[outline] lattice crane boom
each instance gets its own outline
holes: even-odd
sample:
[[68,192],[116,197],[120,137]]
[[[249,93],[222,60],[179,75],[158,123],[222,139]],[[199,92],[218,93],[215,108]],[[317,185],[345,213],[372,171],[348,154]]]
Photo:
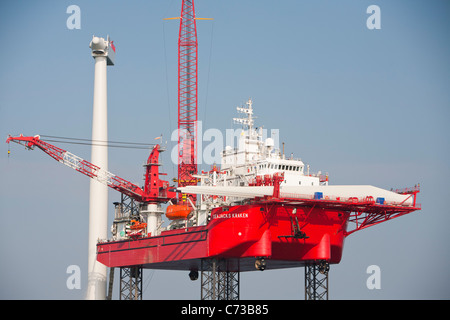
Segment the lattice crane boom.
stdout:
[[6,143],[15,142],[24,146],[29,149],[33,149],[37,147],[54,159],[59,162],[87,176],[140,202],[166,202],[175,196],[175,192],[170,191],[168,182],[159,179],[159,164],[158,159],[160,150],[160,146],[156,145],[153,149],[147,161],[146,180],[144,189],[122,178],[91,163],[72,153],[41,140],[39,135],[25,137],[21,135],[17,137],[8,136]]
[[198,74],[197,70],[198,62],[197,56],[198,50],[196,23],[194,4],[194,0],[183,0],[180,19],[180,24],[178,46],[178,185],[179,187],[197,184],[197,179],[193,177],[197,172],[197,131],[198,83]]

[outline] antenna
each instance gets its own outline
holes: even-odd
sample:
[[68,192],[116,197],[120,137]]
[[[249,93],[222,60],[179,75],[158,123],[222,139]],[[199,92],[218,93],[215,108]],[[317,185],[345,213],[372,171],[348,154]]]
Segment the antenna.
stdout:
[[233,118],[233,119],[236,123],[240,123],[248,127],[248,128],[251,133],[254,124],[253,115],[252,100],[250,99],[246,102],[247,108],[243,107],[238,107],[236,108],[238,112],[247,114],[249,116],[246,118]]

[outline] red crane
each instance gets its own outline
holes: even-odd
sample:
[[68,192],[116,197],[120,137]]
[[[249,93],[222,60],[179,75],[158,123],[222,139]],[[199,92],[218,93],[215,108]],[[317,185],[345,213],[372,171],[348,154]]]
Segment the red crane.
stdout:
[[197,58],[198,48],[195,13],[193,0],[183,0],[180,19],[180,24],[178,46],[178,187],[197,185],[197,180],[194,176],[197,172],[197,133],[198,81],[198,75],[197,70],[198,62]]
[[130,197],[139,202],[166,202],[175,197],[176,193],[170,190],[169,183],[158,177],[164,173],[159,173],[159,154],[161,150],[160,145],[155,145],[146,163],[145,183],[143,190],[142,188],[99,167],[65,150],[50,144],[40,139],[40,135],[25,137],[21,135],[18,137],[9,136],[6,141],[8,143],[12,141],[22,145],[29,149],[33,149],[37,147],[56,160],[87,176],[100,182]]

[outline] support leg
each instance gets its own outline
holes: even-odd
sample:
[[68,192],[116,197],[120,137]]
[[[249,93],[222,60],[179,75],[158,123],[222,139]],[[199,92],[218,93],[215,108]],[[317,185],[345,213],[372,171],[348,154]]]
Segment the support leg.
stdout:
[[308,263],[305,267],[305,300],[328,300],[328,277],[329,265],[325,260],[320,262],[314,262]]
[[201,300],[239,300],[239,282],[240,278],[238,269],[232,271],[229,266],[228,261],[224,259],[203,259],[201,265]]
[[138,266],[134,266],[130,267],[120,267],[120,300],[142,300],[142,267]]

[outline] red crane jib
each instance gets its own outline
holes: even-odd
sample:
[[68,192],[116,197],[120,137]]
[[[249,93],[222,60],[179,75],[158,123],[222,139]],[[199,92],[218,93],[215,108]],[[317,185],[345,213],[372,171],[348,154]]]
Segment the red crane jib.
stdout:
[[160,180],[159,175],[163,174],[159,172],[159,155],[161,150],[160,145],[156,145],[151,152],[146,164],[145,184],[143,189],[136,185],[101,168],[67,151],[41,140],[39,136],[31,136],[25,137],[21,135],[18,137],[9,136],[6,141],[8,143],[12,141],[22,145],[29,149],[33,149],[37,147],[56,160],[87,176],[100,182],[140,202],[166,202],[177,195],[175,192],[171,191],[168,181]]

